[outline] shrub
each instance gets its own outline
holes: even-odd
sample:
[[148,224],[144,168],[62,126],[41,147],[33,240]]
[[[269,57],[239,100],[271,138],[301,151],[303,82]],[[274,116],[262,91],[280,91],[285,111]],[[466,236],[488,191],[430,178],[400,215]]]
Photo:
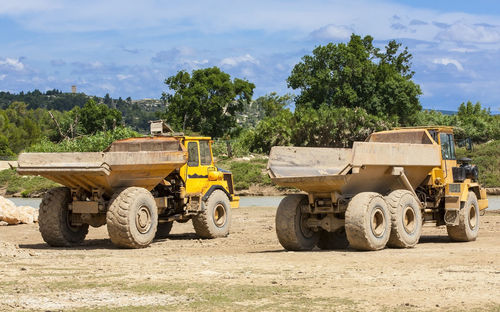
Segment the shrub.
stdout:
[[138,137],[142,135],[126,127],[119,127],[114,130],[97,132],[96,134],[92,135],[79,137],[74,139],[67,139],[57,143],[51,142],[48,138],[44,138],[39,142],[30,147],[25,151],[30,152],[95,152],[102,151],[108,147],[113,141],[133,137]]

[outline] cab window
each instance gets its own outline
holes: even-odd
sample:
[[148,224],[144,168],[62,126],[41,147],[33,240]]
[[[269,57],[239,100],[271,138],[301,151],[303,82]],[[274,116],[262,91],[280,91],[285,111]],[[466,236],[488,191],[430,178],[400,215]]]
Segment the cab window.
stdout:
[[442,153],[442,158],[446,160],[452,160],[456,159],[455,154],[455,150],[454,146],[453,135],[451,134],[441,133],[440,136],[441,145]]
[[198,148],[198,144],[195,142],[189,142],[188,145],[188,166],[193,167],[198,166],[199,164]]
[[200,153],[201,165],[211,165],[212,161],[210,150],[209,142],[207,141],[201,141],[199,142],[200,148]]

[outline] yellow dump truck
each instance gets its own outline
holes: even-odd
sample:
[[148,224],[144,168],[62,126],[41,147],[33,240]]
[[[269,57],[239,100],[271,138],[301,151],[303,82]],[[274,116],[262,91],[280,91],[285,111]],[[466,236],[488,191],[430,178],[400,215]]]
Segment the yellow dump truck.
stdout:
[[478,236],[480,211],[488,207],[486,192],[478,182],[478,168],[470,163],[470,159],[456,159],[452,127],[423,127],[419,128],[402,128],[370,134],[365,142],[355,142],[351,148],[272,147],[269,158],[268,171],[273,182],[281,186],[297,188],[307,193],[286,196],[281,202],[276,213],[276,232],[281,245],[288,250],[309,250],[317,246],[322,249],[331,249],[351,247],[360,250],[377,250],[387,247],[405,248],[413,247],[418,243],[422,230],[423,223],[432,222],[438,225],[445,225],[450,239],[454,241],[473,241]]
[[18,173],[24,175],[40,175],[66,186],[49,190],[40,204],[39,219],[39,229],[44,240],[51,246],[69,246],[81,243],[87,234],[89,226],[99,227],[106,224],[111,241],[117,246],[129,248],[140,248],[148,246],[155,237],[163,238],[170,232],[173,222],[186,222],[191,219],[196,233],[203,238],[214,238],[228,235],[231,222],[231,208],[238,208],[240,198],[234,195],[232,173],[215,167],[212,154],[210,137],[194,137],[171,133],[166,125],[161,122],[151,122],[152,136],[114,141],[104,152],[68,153],[22,153],[19,157]]

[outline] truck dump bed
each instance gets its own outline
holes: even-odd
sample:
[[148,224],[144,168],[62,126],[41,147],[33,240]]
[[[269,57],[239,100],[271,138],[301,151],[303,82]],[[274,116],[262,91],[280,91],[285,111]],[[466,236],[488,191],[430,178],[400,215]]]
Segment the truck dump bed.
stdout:
[[337,192],[345,194],[352,194],[365,191],[372,191],[384,193],[393,188],[400,183],[398,177],[391,174],[393,167],[403,167],[406,175],[411,184],[415,188],[425,179],[432,168],[440,166],[440,149],[438,145],[430,141],[422,144],[406,143],[366,142],[355,142],[352,149],[338,148],[277,147],[273,147],[269,156],[268,167],[269,174],[274,183],[283,186],[296,188],[308,192],[318,193],[322,192],[326,193]]
[[143,187],[149,190],[153,188],[174,170],[179,168],[187,162],[187,152],[179,140],[173,137],[145,137],[115,141],[103,152],[59,153],[22,153],[18,160],[18,173],[25,175],[39,175],[71,188],[82,188],[90,192],[96,188],[102,188],[110,197],[117,188],[133,186]]

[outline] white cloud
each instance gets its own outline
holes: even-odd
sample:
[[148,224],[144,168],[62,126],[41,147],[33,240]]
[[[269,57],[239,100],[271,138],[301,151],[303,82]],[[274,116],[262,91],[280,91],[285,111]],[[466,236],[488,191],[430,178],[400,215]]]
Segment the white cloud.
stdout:
[[468,48],[460,47],[458,48],[451,48],[450,51],[452,52],[465,53],[469,53],[476,52],[479,50],[477,49]]
[[450,64],[454,65],[457,69],[459,71],[463,71],[464,69],[461,63],[457,60],[449,58],[437,58],[439,59],[434,59],[433,62],[435,64],[445,65],[445,66]]
[[[490,26],[498,24],[498,16],[476,15],[458,12],[449,13],[399,4],[389,0],[381,1],[356,0],[346,1],[334,0],[328,1],[314,0],[306,2],[302,1],[273,1],[257,0],[249,2],[239,2],[237,6],[230,0],[206,1],[202,0],[182,1],[171,4],[162,1],[146,0],[140,2],[113,0],[104,1],[92,0],[76,2],[65,0],[27,0],[25,1],[8,1],[0,11],[8,14],[23,27],[41,32],[73,32],[127,30],[135,34],[147,31],[148,35],[165,36],[193,31],[199,34],[228,33],[243,30],[259,30],[267,33],[283,31],[291,31],[299,37],[313,34],[319,37],[341,39],[348,38],[354,27],[344,25],[356,25],[355,32],[362,34],[371,34],[375,39],[384,40],[398,38],[404,33],[404,38],[429,41],[442,40],[437,35],[454,40],[453,24],[461,23],[468,28],[472,28],[475,35],[467,35],[464,40],[480,38],[480,42],[492,42],[497,36]],[[437,27],[436,25],[452,25],[451,30]]]
[[120,81],[123,80],[134,77],[132,75],[118,74],[116,76]]
[[436,36],[437,39],[442,40],[462,42],[485,43],[498,43],[500,40],[500,28],[492,26],[487,26],[483,24],[475,24],[473,25],[462,22],[456,22],[443,31],[439,32]]
[[193,64],[200,65],[208,64],[209,61],[206,59],[200,61],[196,60],[191,61]]
[[18,14],[26,12],[39,12],[57,8],[60,6],[53,1],[45,0],[34,0],[14,1],[10,1],[1,1],[0,10],[0,14]]
[[104,65],[101,62],[97,61],[90,63],[90,66],[93,68],[98,69],[96,68],[100,68]]
[[335,39],[348,39],[351,35],[351,34],[355,32],[353,28],[351,27],[340,25],[339,25],[330,24],[313,31],[310,35],[311,37],[319,39],[328,39],[326,40]]
[[249,54],[246,54],[242,56],[232,57],[228,57],[221,60],[220,63],[221,66],[227,66],[232,67],[237,65],[241,63],[250,63],[258,65],[259,64],[258,60],[257,60]]
[[19,59],[7,58],[3,59],[5,60],[0,60],[0,65],[4,65],[13,69],[19,71],[23,70],[25,66],[24,65]]
[[3,80],[4,80],[4,79],[7,75],[6,74],[2,74],[1,76],[0,74],[0,81]]

